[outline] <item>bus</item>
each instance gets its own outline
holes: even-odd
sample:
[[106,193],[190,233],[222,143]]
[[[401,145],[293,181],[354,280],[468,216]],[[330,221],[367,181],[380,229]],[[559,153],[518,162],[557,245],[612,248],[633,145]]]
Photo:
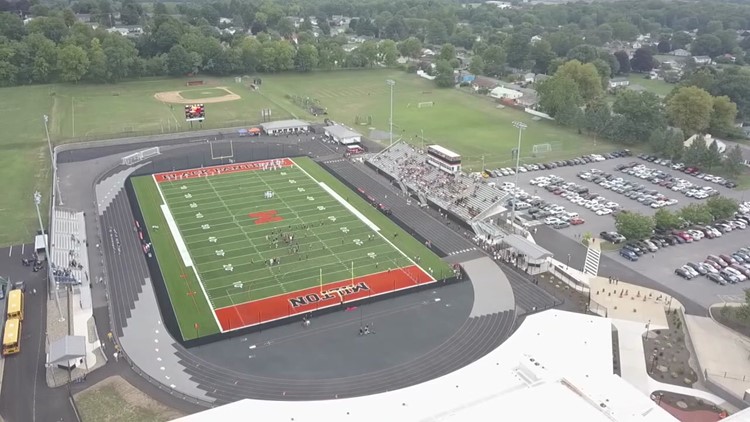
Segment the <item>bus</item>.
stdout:
[[17,353],[21,350],[20,349],[21,321],[16,318],[6,320],[3,336],[2,354],[5,356]]
[[8,300],[7,319],[16,319],[23,320],[24,308],[24,300],[23,291],[20,289],[14,289],[9,292],[8,296]]

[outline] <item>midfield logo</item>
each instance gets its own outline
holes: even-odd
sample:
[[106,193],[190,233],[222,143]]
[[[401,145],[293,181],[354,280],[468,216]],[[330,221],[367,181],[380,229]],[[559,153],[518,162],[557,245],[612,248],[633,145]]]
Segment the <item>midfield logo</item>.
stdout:
[[255,220],[256,225],[282,221],[285,219],[278,215],[276,210],[270,210],[268,211],[262,211],[248,214],[248,217]]

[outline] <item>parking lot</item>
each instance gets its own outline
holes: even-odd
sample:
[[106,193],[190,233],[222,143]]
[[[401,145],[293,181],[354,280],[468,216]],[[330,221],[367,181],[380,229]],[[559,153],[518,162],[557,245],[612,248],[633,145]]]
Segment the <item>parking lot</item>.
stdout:
[[[613,215],[598,216],[593,211],[546,190],[529,184],[530,179],[554,175],[588,189],[590,193],[597,193],[605,197],[607,202],[617,202],[622,209],[652,215],[657,209],[578,177],[579,173],[597,169],[628,181],[644,185],[647,190],[653,190],[667,198],[677,199],[679,203],[665,208],[675,212],[687,204],[702,202],[706,200],[688,197],[682,193],[616,170],[617,166],[633,162],[692,183],[698,187],[710,186],[724,196],[742,201],[750,199],[750,194],[745,199],[745,192],[702,180],[669,167],[645,161],[635,156],[612,159],[580,165],[559,167],[550,170],[532,171],[518,174],[518,186],[531,195],[535,195],[550,203],[560,205],[568,211],[578,213],[586,223],[556,230],[574,241],[586,232],[596,235],[603,231],[615,231]],[[710,254],[718,255],[732,253],[741,247],[750,246],[750,229],[733,231],[715,239],[704,239],[697,242],[666,247],[645,255],[635,262],[626,261],[615,251],[603,252],[611,259],[637,271],[670,289],[678,291],[703,306],[709,306],[716,303],[744,299],[744,290],[750,286],[750,281],[721,286],[710,281],[704,275],[690,280],[685,280],[674,273],[675,269],[691,261],[700,263]],[[491,178],[500,186],[504,182],[515,182],[516,175]],[[599,274],[607,275],[606,260],[602,260]],[[530,220],[532,225],[544,224],[542,220]],[[523,211],[517,211],[518,215],[523,216]]]

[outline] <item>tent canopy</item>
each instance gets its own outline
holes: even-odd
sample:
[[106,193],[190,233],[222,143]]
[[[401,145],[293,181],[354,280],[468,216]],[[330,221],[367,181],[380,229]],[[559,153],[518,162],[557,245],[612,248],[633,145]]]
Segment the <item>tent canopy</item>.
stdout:
[[517,250],[520,254],[524,255],[533,260],[539,260],[551,257],[554,255],[547,250],[519,235],[515,234],[511,234],[502,239],[502,241],[511,247]]
[[86,354],[85,336],[72,336],[68,335],[50,344],[48,359],[48,364],[58,364],[60,363],[67,364],[70,360],[84,357]]

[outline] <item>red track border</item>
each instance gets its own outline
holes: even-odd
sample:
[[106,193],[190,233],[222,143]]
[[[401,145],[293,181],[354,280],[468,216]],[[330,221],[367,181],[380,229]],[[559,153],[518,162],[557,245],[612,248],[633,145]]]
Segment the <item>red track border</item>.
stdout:
[[232,164],[212,166],[186,170],[158,173],[153,175],[157,183],[179,181],[177,180],[189,179],[233,173],[245,172],[262,170],[265,166],[274,165],[277,167],[290,167],[294,166],[294,162],[288,158],[281,158],[279,159],[274,159]]
[[222,332],[230,331],[239,329],[335,306],[381,295],[397,291],[409,289],[436,282],[436,280],[417,265],[404,267],[345,280],[326,284],[321,287],[317,286],[267,298],[216,309],[214,311],[220,323]]

